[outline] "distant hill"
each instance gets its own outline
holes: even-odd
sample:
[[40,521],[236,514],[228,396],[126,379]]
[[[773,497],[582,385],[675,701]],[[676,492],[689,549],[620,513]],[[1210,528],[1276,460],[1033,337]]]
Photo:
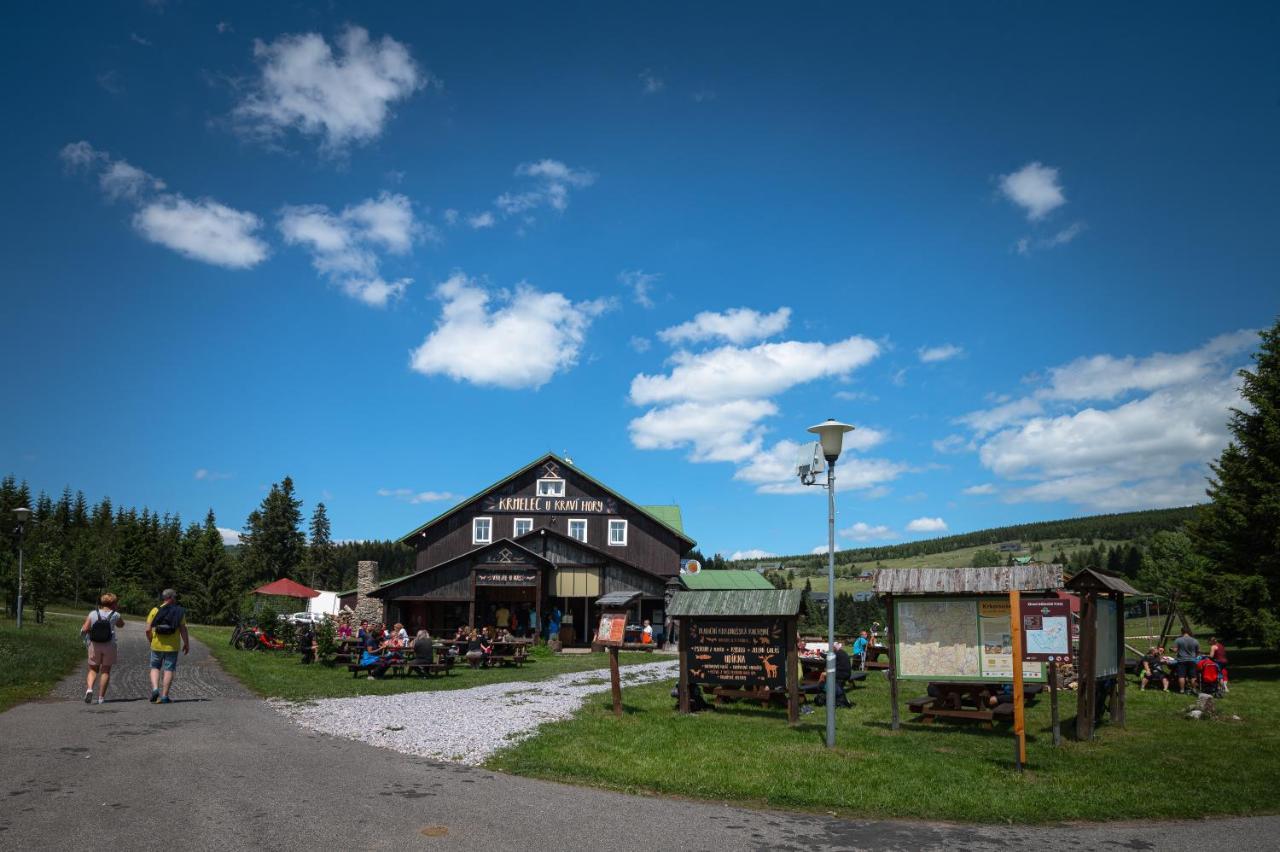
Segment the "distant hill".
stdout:
[[[1058,542],[1064,540],[1087,544],[1097,541],[1117,542],[1141,539],[1159,531],[1177,529],[1193,517],[1196,506],[1100,515],[1006,526],[900,544],[836,551],[836,565],[865,564],[870,567],[877,562],[937,555],[968,548],[989,547],[1012,541],[1042,544],[1044,559],[1052,558]],[[730,562],[725,567],[749,568],[761,562],[772,563],[781,562],[800,573],[807,567],[826,566],[826,555],[801,554]]]

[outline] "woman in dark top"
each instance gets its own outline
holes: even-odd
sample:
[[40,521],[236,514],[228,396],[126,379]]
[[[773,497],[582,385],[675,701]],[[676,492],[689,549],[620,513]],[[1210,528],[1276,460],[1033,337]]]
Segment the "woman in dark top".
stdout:
[[413,654],[413,663],[429,665],[433,663],[434,642],[426,630],[420,630],[417,634],[414,642],[412,646]]
[[475,630],[471,630],[468,636],[468,640],[466,657],[472,668],[478,668],[483,661],[485,657],[479,635]]

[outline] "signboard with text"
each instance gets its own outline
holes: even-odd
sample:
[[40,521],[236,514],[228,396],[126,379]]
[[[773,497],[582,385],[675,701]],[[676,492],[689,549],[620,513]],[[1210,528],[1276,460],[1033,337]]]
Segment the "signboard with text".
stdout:
[[1023,598],[1020,603],[1020,617],[1024,640],[1023,645],[1023,660],[1029,662],[1070,663],[1072,659],[1071,648],[1072,635],[1070,602],[1062,599],[1033,599]]
[[475,586],[536,586],[538,582],[538,572],[531,570],[518,570],[494,568],[480,568],[475,571]]
[[[948,597],[903,597],[894,600],[896,658],[898,662],[897,677],[908,680],[991,681],[1013,680],[1014,667],[1009,601],[1005,596]],[[1022,666],[1024,680],[1038,682],[1045,681],[1045,667],[1041,663],[1024,660]]]
[[689,681],[693,684],[748,689],[784,690],[786,686],[786,662],[787,656],[785,620],[781,618],[762,617],[757,619],[739,619],[689,618],[688,644],[680,652],[685,655]]
[[624,611],[604,612],[600,620],[596,638],[598,644],[609,646],[621,646],[624,641],[626,621],[628,613]]

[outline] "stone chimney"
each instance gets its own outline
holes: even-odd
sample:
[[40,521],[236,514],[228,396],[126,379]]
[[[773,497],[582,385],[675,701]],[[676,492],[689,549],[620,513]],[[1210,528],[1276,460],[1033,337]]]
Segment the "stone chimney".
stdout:
[[378,582],[378,563],[374,561],[359,561],[357,567],[356,603],[354,609],[355,619],[360,620],[368,620],[372,622],[383,622],[385,609],[382,600],[369,597],[369,593],[376,589]]

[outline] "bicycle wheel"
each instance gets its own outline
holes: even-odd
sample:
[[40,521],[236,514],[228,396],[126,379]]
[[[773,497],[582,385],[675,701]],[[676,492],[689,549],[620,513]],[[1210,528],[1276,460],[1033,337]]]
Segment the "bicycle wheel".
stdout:
[[257,646],[258,642],[254,633],[243,633],[237,640],[236,647],[241,650],[252,650]]

